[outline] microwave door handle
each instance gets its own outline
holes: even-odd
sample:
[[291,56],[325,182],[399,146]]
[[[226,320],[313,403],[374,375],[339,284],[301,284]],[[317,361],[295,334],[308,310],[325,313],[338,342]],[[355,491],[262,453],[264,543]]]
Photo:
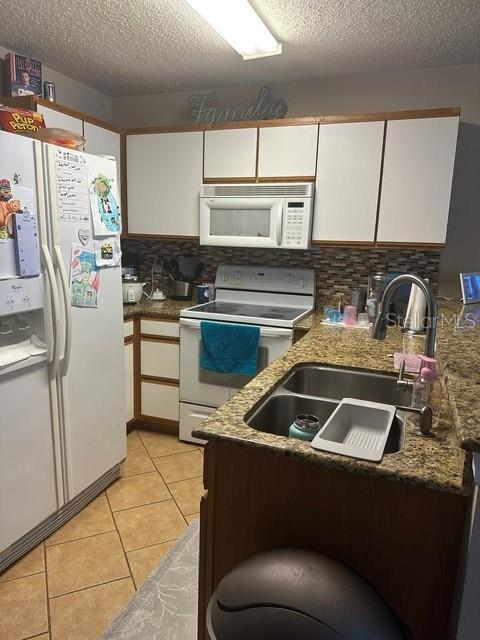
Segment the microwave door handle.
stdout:
[[[275,206],[276,210],[276,237],[277,245],[281,247],[282,241],[283,215],[283,201],[281,201]],[[277,208],[278,205],[278,209]]]

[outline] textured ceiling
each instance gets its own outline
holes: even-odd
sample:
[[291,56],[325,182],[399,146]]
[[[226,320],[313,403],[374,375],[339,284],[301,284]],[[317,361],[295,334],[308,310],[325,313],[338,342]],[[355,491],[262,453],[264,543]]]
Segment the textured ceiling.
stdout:
[[313,77],[353,74],[391,69],[436,66],[480,62],[480,4],[479,0],[302,0],[250,0],[274,34],[283,44],[283,55],[246,62],[208,26],[184,0],[2,0],[2,18],[0,26],[0,41],[2,45],[40,60],[53,69],[113,96],[202,89],[211,86],[247,82],[272,82]]

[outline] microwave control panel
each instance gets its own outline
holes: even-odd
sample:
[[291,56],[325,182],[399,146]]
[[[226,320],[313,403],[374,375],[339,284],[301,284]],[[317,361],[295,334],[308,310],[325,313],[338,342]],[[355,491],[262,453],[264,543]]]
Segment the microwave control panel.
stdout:
[[287,248],[308,248],[308,238],[310,223],[310,200],[300,200],[286,200],[285,209],[286,213],[285,217],[283,246]]

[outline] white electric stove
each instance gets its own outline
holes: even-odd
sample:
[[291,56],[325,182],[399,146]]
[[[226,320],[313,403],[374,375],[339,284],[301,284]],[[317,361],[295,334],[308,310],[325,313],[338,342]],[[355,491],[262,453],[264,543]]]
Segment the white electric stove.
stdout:
[[216,289],[216,300],[180,311],[180,438],[187,441],[201,442],[192,436],[192,431],[210,414],[250,380],[251,376],[217,373],[200,368],[201,343],[200,326],[202,321],[211,321],[259,325],[260,337],[257,374],[292,345],[294,325],[311,312],[314,306],[315,287],[313,270],[271,267],[265,268],[254,266],[220,265],[217,270],[215,285]]

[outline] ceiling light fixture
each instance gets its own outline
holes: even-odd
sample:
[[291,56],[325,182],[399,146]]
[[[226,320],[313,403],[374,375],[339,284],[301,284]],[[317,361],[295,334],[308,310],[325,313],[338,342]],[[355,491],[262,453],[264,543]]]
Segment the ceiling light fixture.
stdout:
[[186,0],[190,6],[200,14],[245,60],[282,54],[282,46],[273,36],[247,0]]

